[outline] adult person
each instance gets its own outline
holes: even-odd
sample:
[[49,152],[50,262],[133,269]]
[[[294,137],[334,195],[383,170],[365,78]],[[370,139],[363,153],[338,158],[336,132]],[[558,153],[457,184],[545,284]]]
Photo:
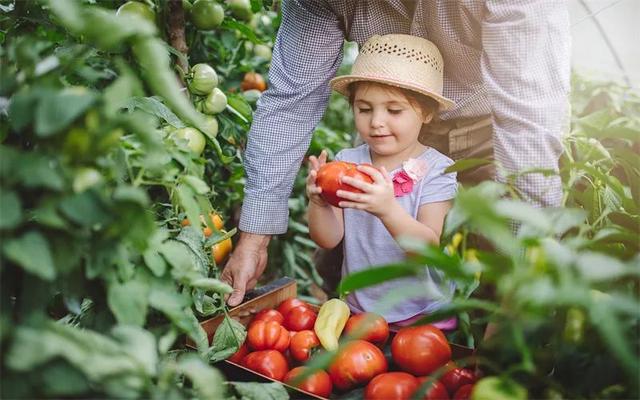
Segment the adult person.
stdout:
[[[245,159],[247,181],[240,223],[240,239],[220,278],[235,287],[227,303],[233,307],[241,302],[246,290],[254,287],[266,266],[268,244],[271,236],[286,232],[288,220],[288,198],[314,128],[324,113],[330,92],[329,84],[341,63],[343,40],[355,41],[361,46],[370,36],[398,33],[420,36],[433,42],[441,51],[445,67],[443,95],[457,103],[454,108],[439,115],[440,124],[431,123],[425,135],[425,144],[436,148],[453,159],[494,157],[500,167],[494,177],[503,182],[509,174],[534,168],[558,169],[562,133],[566,123],[570,69],[570,37],[567,5],[561,0],[282,0],[282,20],[274,48],[269,77],[270,86],[260,99],[249,136]],[[524,199],[538,206],[558,206],[561,198],[561,184],[559,176],[546,177],[541,174],[526,174],[517,179],[516,184]],[[463,184],[475,183],[492,175],[495,171],[488,166],[459,174],[458,179]]]

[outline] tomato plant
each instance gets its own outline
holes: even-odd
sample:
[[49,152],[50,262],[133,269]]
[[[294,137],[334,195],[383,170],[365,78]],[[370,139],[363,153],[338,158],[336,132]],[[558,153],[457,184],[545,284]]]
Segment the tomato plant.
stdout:
[[360,190],[341,182],[342,177],[351,177],[358,180],[369,183],[373,182],[370,176],[357,170],[357,164],[340,161],[334,161],[326,163],[318,171],[316,183],[322,189],[321,196],[330,204],[337,207],[341,199],[336,193],[339,190],[352,191],[350,192],[361,193]]
[[447,363],[451,358],[451,349],[444,334],[437,328],[431,325],[420,325],[422,326],[408,327],[400,329],[392,340],[391,347],[392,355],[394,360],[402,370],[406,371],[415,375],[426,375],[430,374]]
[[247,338],[249,346],[254,350],[267,350],[272,349],[280,351],[284,351],[288,348],[290,341],[290,336],[288,331],[276,321],[257,321],[252,323],[248,330],[248,334]]
[[389,327],[387,322],[383,317],[378,314],[372,313],[362,313],[351,316],[347,322],[342,335],[353,336],[356,338],[371,342],[381,347],[385,344],[389,336]]
[[301,380],[302,374],[308,371],[307,367],[301,366],[302,367],[297,367],[288,372],[284,378],[284,382],[290,385],[310,393],[323,397],[328,398],[332,391],[333,385],[329,376],[324,370],[319,370],[312,373],[307,377]]
[[346,390],[361,385],[365,384],[375,376],[387,371],[387,362],[381,350],[371,343],[361,340],[355,340],[349,342],[339,349],[337,355],[327,370],[335,387],[340,390]]
[[282,381],[288,371],[288,364],[285,358],[281,352],[274,350],[263,350],[261,351],[257,351],[247,354],[243,360],[243,365],[248,368],[272,379]]
[[413,375],[403,372],[388,372],[377,375],[367,384],[364,396],[365,400],[388,400],[392,399],[401,400],[409,400],[419,385],[418,381]]

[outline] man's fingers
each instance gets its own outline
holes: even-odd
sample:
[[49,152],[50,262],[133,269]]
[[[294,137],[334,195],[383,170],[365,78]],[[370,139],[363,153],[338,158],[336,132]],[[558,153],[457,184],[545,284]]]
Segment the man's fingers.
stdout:
[[234,307],[240,304],[242,301],[244,297],[245,292],[244,287],[234,287],[233,291],[227,301],[227,303],[230,307]]

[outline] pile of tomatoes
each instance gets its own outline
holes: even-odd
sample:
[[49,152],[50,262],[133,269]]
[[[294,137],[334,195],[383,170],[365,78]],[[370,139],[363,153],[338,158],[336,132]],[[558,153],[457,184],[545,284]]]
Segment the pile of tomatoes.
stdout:
[[[451,349],[444,335],[438,328],[428,325],[402,328],[394,335],[390,345],[392,358],[389,362],[382,351],[390,335],[389,326],[382,316],[372,313],[352,315],[346,323],[341,340],[343,344],[327,369],[301,375],[308,369],[304,364],[318,351],[324,351],[314,329],[317,314],[315,308],[298,298],[291,298],[284,301],[275,309],[265,309],[256,314],[249,324],[247,338],[240,348],[229,360],[270,378],[322,397],[329,397],[333,391],[342,393],[365,385],[364,399],[410,399],[418,392],[423,393],[424,399],[468,399],[477,378],[472,370],[456,366],[451,359]],[[433,375],[437,371],[439,379]]]

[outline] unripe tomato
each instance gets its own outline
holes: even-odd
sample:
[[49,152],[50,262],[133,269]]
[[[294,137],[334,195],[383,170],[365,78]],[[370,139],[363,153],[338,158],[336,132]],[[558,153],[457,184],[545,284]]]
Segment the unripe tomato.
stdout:
[[274,350],[264,350],[250,353],[244,358],[242,363],[245,367],[268,377],[275,380],[281,381],[288,371],[288,364],[285,357],[281,352]]
[[391,350],[393,358],[397,365],[404,371],[417,375],[428,375],[447,363],[451,358],[451,349],[446,338],[441,330],[431,325],[420,325],[422,326],[408,327],[400,329],[392,341]]
[[454,394],[452,398],[454,400],[470,400],[472,391],[474,386],[471,384],[467,384],[462,386],[461,386]]
[[261,96],[262,92],[256,89],[252,89],[241,92],[244,98],[248,103],[253,104],[257,103],[257,102]]
[[232,242],[230,237],[226,239],[217,243],[212,246],[212,256],[214,260],[216,265],[220,265],[230,253],[232,249]]
[[241,83],[241,91],[245,91],[253,89],[259,90],[261,92],[265,91],[267,87],[264,78],[259,74],[255,72],[247,72],[244,76],[243,80]]
[[272,51],[270,47],[266,45],[262,44],[258,44],[254,46],[253,50],[253,54],[257,56],[266,60],[271,60],[272,55]]
[[522,386],[514,381],[508,379],[495,376],[491,376],[480,379],[475,385],[471,393],[471,400],[525,400],[528,396],[527,390]]
[[245,341],[236,352],[226,360],[233,362],[237,364],[241,364],[245,356],[249,353],[249,349],[247,344]]
[[284,318],[281,313],[274,309],[263,309],[255,315],[251,322],[252,324],[258,321],[266,321],[264,322],[273,321],[277,322],[282,325]]
[[343,335],[357,335],[356,338],[368,341],[379,346],[383,346],[387,340],[389,335],[389,326],[386,320],[378,314],[369,312],[351,316],[347,322],[343,331]]
[[250,325],[247,335],[247,341],[251,349],[256,350],[275,350],[283,352],[289,347],[290,339],[289,332],[281,325],[275,321],[256,321]]
[[[450,398],[449,394],[446,388],[442,382],[438,381],[434,381],[428,389],[427,388],[423,400],[449,400]],[[417,378],[419,385],[417,390],[420,390],[422,385],[426,386],[426,382],[432,378],[428,377],[419,377]]]
[[328,372],[335,387],[341,390],[347,390],[357,386],[365,384],[371,380],[376,375],[386,372],[388,366],[384,355],[380,349],[371,343],[363,340],[355,340],[347,343],[338,353],[329,367]]
[[211,92],[206,98],[203,104],[203,111],[208,114],[216,114],[224,111],[227,105],[227,98],[223,91],[218,88],[214,88]]
[[200,63],[195,65],[191,69],[191,76],[189,77],[188,86],[191,93],[204,96],[209,94],[218,84],[218,77],[216,72],[209,64]]
[[96,169],[87,167],[83,167],[78,170],[75,175],[72,186],[74,192],[78,193],[83,192],[91,187],[92,187],[103,181],[103,175]]
[[341,179],[346,176],[368,183],[373,183],[372,177],[356,169],[357,164],[349,162],[339,161],[333,161],[323,165],[318,171],[317,175],[316,184],[322,189],[321,196],[330,204],[339,208],[339,203],[342,199],[335,194],[339,190],[350,191],[356,193],[362,193],[362,191],[351,186],[341,182]]
[[155,13],[152,8],[148,5],[144,3],[135,1],[128,1],[119,7],[115,14],[118,16],[132,16],[139,17],[148,21],[155,25],[155,20],[156,18]]
[[306,362],[310,357],[313,348],[320,346],[320,342],[317,336],[313,330],[304,330],[297,332],[291,337],[289,348],[290,354],[293,359],[299,362]]
[[308,303],[296,298],[288,298],[280,303],[277,308],[278,311],[284,316],[286,315],[288,311],[295,307],[301,306],[305,306],[310,308]]
[[364,396],[365,400],[409,400],[419,384],[417,379],[413,375],[403,372],[387,372],[376,376],[367,384]]
[[251,8],[250,0],[227,0],[227,3],[232,14],[235,18],[245,21],[250,21],[253,14]]
[[[219,127],[219,125],[217,119],[213,116],[206,115],[204,119],[205,119],[204,129],[205,129],[204,133],[208,135],[210,137],[216,137],[218,133]],[[217,90],[217,87],[216,89],[213,90]]]
[[186,141],[186,147],[193,153],[198,156],[202,153],[204,149],[206,144],[206,140],[203,134],[199,130],[189,127],[178,129],[171,134],[173,138],[177,138]]
[[196,0],[193,4],[190,12],[191,20],[196,27],[201,30],[211,30],[219,26],[222,22],[224,18],[224,8],[214,0]]
[[477,378],[475,374],[472,370],[465,368],[457,368],[452,369],[443,374],[440,380],[445,386],[450,393],[455,393],[461,386],[466,385],[472,384],[476,382]]
[[318,396],[328,398],[331,393],[333,385],[329,376],[324,370],[318,370],[300,382],[297,377],[303,374],[307,369],[307,367],[296,367],[287,373],[284,379],[285,383]]
[[288,329],[294,331],[299,331],[313,329],[318,314],[307,306],[299,306],[291,309],[284,315],[284,321],[283,325]]

